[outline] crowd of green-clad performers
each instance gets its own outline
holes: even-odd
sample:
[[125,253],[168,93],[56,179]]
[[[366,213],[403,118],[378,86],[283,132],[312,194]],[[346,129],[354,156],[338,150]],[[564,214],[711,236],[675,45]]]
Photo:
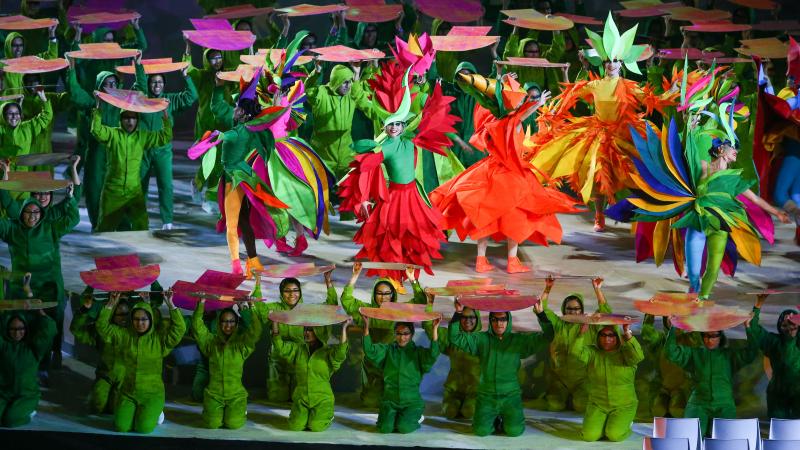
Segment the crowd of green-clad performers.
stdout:
[[[724,329],[693,331],[674,325],[671,314],[609,324],[576,318],[612,316],[601,277],[590,278],[594,300],[577,291],[551,302],[558,277],[547,276],[537,301],[521,309],[464,306],[455,296],[451,317],[416,320],[371,318],[369,312],[400,301],[410,286],[409,311],[451,311],[449,302],[420,286],[421,271],[430,277],[449,240],[475,240],[478,253],[464,278],[496,270],[487,257],[488,240],[507,243],[507,273],[520,275],[532,270],[518,256],[519,245],[560,243],[564,233],[556,215],[594,211],[594,232],[604,232],[606,218],[633,224],[637,263],[651,258],[660,266],[669,255],[698,308],[717,299],[713,289],[721,271],[733,277],[739,260],[761,264],[761,240],[775,242],[775,220],[800,225],[800,45],[790,38],[786,62],[723,58],[737,45],[731,34],[709,40],[697,62],[667,52],[699,46],[701,37],[656,16],[623,31],[609,12],[601,33],[586,27],[545,32],[522,20],[504,21],[499,9],[535,12],[545,21],[559,11],[599,15],[587,1],[486,1],[481,22],[497,40],[486,48],[463,45],[486,34],[437,18],[431,22],[409,0],[383,23],[352,22],[346,12],[335,12],[325,33],[291,32],[290,15],[275,11],[231,19],[204,48],[186,33],[185,52],[176,62],[144,59],[164,55],[149,46],[138,16],[103,26],[81,24],[63,2],[22,1],[22,13],[33,19],[59,18],[45,27],[0,28],[5,58],[0,64],[0,237],[7,245],[11,268],[0,271],[0,427],[23,427],[35,417],[43,387],[61,388],[49,372],[61,367],[67,293],[62,272],[61,241],[80,224],[79,204],[85,207],[92,233],[150,230],[147,206],[151,177],[156,179],[159,225],[165,234],[174,229],[173,128],[180,116],[195,114],[188,159],[200,162],[191,183],[195,201],[219,219],[215,230],[225,235],[232,276],[256,282],[247,296],[230,297],[225,308],[197,294],[189,307],[156,281],[145,291],[95,293],[91,286],[75,298],[68,328],[77,345],[92,347],[97,353],[95,378],[87,397],[87,414],[112,416],[116,432],[152,433],[165,419],[165,367],[178,347],[197,346],[191,399],[202,405],[202,425],[208,429],[246,427],[250,395],[243,379],[249,359],[266,361],[266,400],[271,407],[290,408],[286,430],[324,432],[337,420],[337,371],[359,371],[358,409],[377,413],[378,433],[413,433],[425,422],[424,413],[470,423],[475,436],[521,436],[537,410],[581,415],[583,441],[625,441],[635,423],[658,417],[697,417],[706,436],[713,418],[736,418],[768,366],[767,413],[770,418],[800,419],[800,312],[786,308],[772,332],[759,323],[767,292],[757,295],[749,320],[741,319],[747,339],[729,340]],[[320,326],[289,325],[274,318],[295,311],[313,279],[283,278],[275,291],[262,289],[257,243],[290,257],[300,256],[329,230],[333,218],[356,222],[354,263],[350,280],[337,290],[332,269],[324,273],[325,305],[338,306],[347,320]],[[450,361],[439,406],[427,405],[420,386],[439,360]],[[56,159],[53,137],[57,117],[75,130],[75,155]],[[236,31],[253,37],[250,48],[216,45]],[[347,46],[345,60],[315,56],[314,49]],[[197,0],[208,15],[235,1]],[[363,271],[375,280],[359,300],[356,286]],[[734,12],[738,24],[754,21],[758,13],[743,8]],[[32,296],[52,306],[38,310]],[[536,327],[514,327],[512,317]],[[363,57],[377,49],[386,57]],[[251,10],[273,3],[259,0]]]

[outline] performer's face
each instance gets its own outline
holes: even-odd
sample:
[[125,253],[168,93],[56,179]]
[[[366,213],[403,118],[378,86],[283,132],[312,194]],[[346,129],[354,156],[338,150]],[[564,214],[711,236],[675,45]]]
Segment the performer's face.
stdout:
[[244,20],[239,22],[238,22],[236,26],[236,31],[251,31],[252,29],[251,25],[248,21]]
[[299,302],[300,298],[300,286],[294,283],[287,283],[281,292],[281,296],[284,302],[291,307],[293,307]]
[[352,80],[345,80],[337,89],[337,94],[341,96],[345,96],[346,95],[350,92],[352,84]]
[[405,125],[403,122],[392,122],[385,127],[386,134],[390,137],[396,137],[400,135],[404,131]]
[[15,318],[10,321],[7,332],[9,337],[15,342],[19,342],[23,340],[25,336],[26,332],[26,327],[24,322],[18,318]]
[[18,126],[22,119],[20,108],[15,104],[13,104],[6,107],[4,111],[4,117],[7,123],[11,128],[15,128]]
[[132,315],[132,319],[134,331],[141,335],[145,333],[150,329],[151,325],[151,319],[145,310],[141,309],[136,309]]
[[223,57],[220,51],[212,51],[207,54],[207,58],[211,67],[214,71],[218,71],[222,69],[223,65]]
[[151,94],[155,96],[159,96],[163,93],[165,85],[165,81],[163,75],[158,74],[150,76],[148,81],[149,89]]
[[469,308],[464,308],[460,321],[460,326],[463,331],[467,332],[471,332],[475,330],[477,323],[477,318],[474,311]]
[[118,85],[118,81],[116,77],[116,76],[111,75],[113,76],[109,76],[103,81],[102,88],[107,92],[108,89],[117,89]]
[[719,158],[721,158],[724,162],[729,163],[734,163],[737,158],[738,152],[736,148],[727,144],[723,144],[720,149],[720,154]]
[[501,312],[492,312],[489,317],[490,325],[494,334],[497,336],[503,336],[506,331],[508,324],[508,317],[507,313]]
[[107,31],[103,36],[103,42],[107,43],[111,43],[115,41],[115,36],[113,31]]
[[119,303],[115,309],[114,314],[112,320],[115,325],[122,327],[127,327],[128,325],[130,314],[130,308],[127,303]]
[[38,205],[34,204],[28,204],[23,210],[21,215],[22,221],[24,225],[30,228],[34,227],[40,221],[41,217],[41,209]]
[[43,208],[47,207],[50,204],[52,196],[50,192],[34,192],[30,195],[36,200],[38,201]]
[[719,347],[721,340],[721,332],[709,332],[705,333],[702,333],[702,337],[704,345],[707,349],[712,350],[716,349]]
[[220,325],[220,329],[225,336],[231,336],[235,331],[237,327],[237,322],[236,317],[234,313],[230,311],[226,311],[220,315],[219,321]]
[[618,336],[612,327],[604,327],[598,334],[598,346],[605,351],[612,351],[619,347],[619,338]]
[[376,303],[380,306],[384,302],[391,302],[393,293],[392,287],[385,283],[380,283],[376,286],[374,295]]
[[795,338],[797,335],[798,329],[798,325],[791,321],[787,316],[782,322],[779,330],[781,334]]
[[128,133],[132,133],[137,128],[138,122],[138,116],[135,112],[125,111],[122,115],[120,120],[122,128]]
[[570,299],[572,300],[567,301],[564,307],[564,315],[579,315],[583,314],[583,308],[579,300],[575,299]]
[[305,327],[304,330],[304,342],[309,345],[311,345],[319,341],[312,327]]
[[535,103],[539,101],[541,97],[541,91],[536,88],[532,88],[527,91],[528,95],[528,101],[531,102]]
[[15,59],[23,56],[24,50],[24,39],[21,37],[17,37],[12,40],[11,45],[11,51]]
[[620,74],[621,66],[621,62],[617,60],[613,60],[605,62],[605,67],[606,75],[610,77],[618,77]]
[[527,58],[540,58],[540,49],[538,43],[529,40],[526,44],[523,50],[523,56]]
[[365,30],[362,36],[362,47],[368,48],[372,48],[376,46],[378,33],[377,29],[375,25],[369,24],[371,25],[366,26]]
[[395,341],[399,347],[405,347],[411,340],[413,336],[412,332],[407,325],[397,325],[395,328]]

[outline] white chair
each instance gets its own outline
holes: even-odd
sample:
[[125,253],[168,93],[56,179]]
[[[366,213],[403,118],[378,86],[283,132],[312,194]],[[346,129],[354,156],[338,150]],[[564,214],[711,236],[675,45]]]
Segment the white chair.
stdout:
[[800,440],[800,419],[776,419],[772,418],[770,424],[769,439],[774,440]]
[[704,441],[704,450],[750,450],[748,439],[720,439],[706,438]]
[[699,419],[695,418],[668,418],[658,417],[654,419],[653,437],[662,438],[688,438],[690,450],[701,450],[702,441],[701,436]]
[[748,439],[750,450],[760,450],[760,433],[759,422],[757,418],[747,419],[726,419],[714,418],[712,426],[712,439]]
[[689,438],[666,438],[644,437],[643,446],[643,450],[689,450]]
[[764,439],[762,442],[762,450],[800,450],[800,440],[784,440]]

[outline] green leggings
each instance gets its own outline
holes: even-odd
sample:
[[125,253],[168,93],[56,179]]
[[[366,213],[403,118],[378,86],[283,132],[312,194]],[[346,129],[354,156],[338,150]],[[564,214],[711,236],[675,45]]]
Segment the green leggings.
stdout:
[[308,429],[313,432],[318,432],[326,430],[332,423],[334,415],[334,397],[332,395],[316,400],[313,404],[304,398],[294,400],[292,406],[288,420],[288,428],[292,431],[302,431]]
[[[691,288],[693,292],[697,292],[701,298],[708,298],[718,278],[728,238],[728,232],[720,230],[706,233],[688,228],[685,240],[685,247],[687,270]],[[706,267],[701,280],[700,276],[704,250],[706,254]]]
[[419,422],[424,410],[424,404],[421,400],[418,402],[413,402],[406,404],[402,404],[389,401],[380,401],[379,412],[377,422],[377,428],[380,433],[391,433],[396,432],[404,434],[412,432],[420,428]]
[[83,165],[83,181],[86,205],[89,218],[93,229],[97,228],[100,216],[100,201],[103,188],[106,171],[106,156],[104,148],[95,143],[87,150],[86,159]]
[[151,174],[155,175],[157,186],[160,217],[163,224],[169,223],[173,223],[173,170],[172,165],[173,159],[172,144],[166,146],[152,149],[144,154],[141,165],[141,173],[143,192],[146,198],[149,190],[150,178]]
[[104,190],[101,200],[100,207],[100,215],[99,222],[95,228],[95,231],[102,232],[125,231],[144,231],[148,230],[148,218],[145,199],[143,194],[139,191],[135,196],[126,198],[117,193]]
[[609,440],[616,442],[625,440],[631,435],[631,426],[636,414],[638,402],[634,402],[627,405],[618,407],[611,409],[604,408],[589,400],[584,414],[582,436],[583,440],[591,442],[599,440],[604,436]]
[[117,403],[119,394],[117,385],[111,382],[106,378],[101,377],[96,380],[92,387],[89,397],[89,407],[92,414],[100,414],[113,412],[114,405]]
[[164,411],[165,396],[163,391],[158,394],[152,394],[136,398],[128,394],[121,394],[120,399],[114,414],[114,421],[115,429],[120,432],[127,432],[132,431],[145,434],[150,433],[154,430],[157,425],[160,414]]
[[475,413],[473,419],[473,431],[478,436],[486,436],[492,433],[495,429],[495,420],[500,416],[503,421],[503,431],[507,436],[514,437],[523,434],[525,428],[522,401],[520,391],[507,394],[499,394],[495,395],[478,393],[477,397]]
[[267,397],[269,401],[276,402],[288,402],[291,398],[291,393],[296,385],[294,377],[288,369],[289,365],[286,361],[278,360],[271,357],[268,362],[267,385]]
[[245,425],[246,421],[247,397],[247,393],[229,397],[225,397],[212,392],[206,389],[203,398],[203,410],[202,415],[205,427],[212,429],[216,429],[223,426],[228,429],[238,429]]
[[0,394],[0,426],[5,427],[17,427],[22,426],[30,422],[32,413],[34,412],[38,404],[39,396],[38,392],[33,395],[13,396],[7,397],[4,395]]

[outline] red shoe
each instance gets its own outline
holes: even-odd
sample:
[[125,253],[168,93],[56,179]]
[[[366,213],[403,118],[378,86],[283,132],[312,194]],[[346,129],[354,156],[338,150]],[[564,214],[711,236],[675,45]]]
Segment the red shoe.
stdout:
[[293,247],[289,246],[287,242],[285,237],[278,239],[275,243],[276,251],[280,253],[288,253],[292,251]]
[[481,273],[492,272],[495,268],[488,260],[485,256],[478,256],[476,259],[476,263],[475,268],[476,272]]
[[508,257],[507,273],[519,273],[530,272],[531,269],[523,264],[521,262],[518,257]]
[[241,265],[241,261],[238,259],[231,261],[231,273],[234,275],[243,275],[243,270]]
[[296,257],[302,255],[304,251],[308,248],[308,243],[306,237],[303,235],[299,235],[295,241],[295,246],[293,250],[289,254],[289,256]]
[[604,232],[605,230],[605,216],[603,215],[597,216],[596,214],[594,226],[594,231],[597,232]]

